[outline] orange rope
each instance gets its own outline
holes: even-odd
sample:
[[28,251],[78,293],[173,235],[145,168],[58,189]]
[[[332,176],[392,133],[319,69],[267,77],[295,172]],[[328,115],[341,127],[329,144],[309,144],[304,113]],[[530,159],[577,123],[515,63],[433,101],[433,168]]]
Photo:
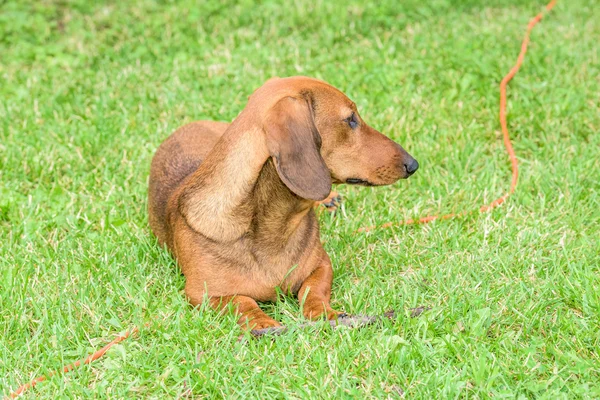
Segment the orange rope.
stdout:
[[[516,187],[518,176],[518,162],[513,149],[508,132],[506,120],[506,87],[508,83],[518,71],[523,61],[529,41],[529,36],[532,29],[543,18],[543,13],[540,13],[529,22],[526,34],[521,46],[521,50],[516,63],[510,71],[503,79],[500,85],[500,121],[504,138],[504,142],[511,161],[512,169],[512,178],[510,191],[503,196],[495,200],[491,203],[480,208],[482,212],[495,208],[504,202],[508,196],[514,192]],[[125,340],[139,331],[136,326],[122,335],[119,336],[103,347],[87,357],[83,361],[79,360],[62,368],[62,372],[66,373],[71,371],[82,364],[89,364],[103,356],[111,347]],[[448,214],[440,216],[435,215],[424,217],[417,220],[412,219],[397,223],[390,222],[382,225],[362,228],[358,231],[369,231],[378,228],[387,228],[395,225],[427,223],[437,219],[448,219],[464,215],[468,212],[462,212],[457,214]],[[56,372],[52,372],[46,376],[44,375],[36,378],[20,387],[8,396],[8,398],[16,398],[28,389],[56,374]],[[554,7],[556,0],[552,0],[546,7],[548,12]]]
[[[510,138],[507,126],[506,115],[506,106],[507,102],[506,91],[507,84],[516,74],[520,68],[524,59],[530,39],[530,34],[535,25],[544,17],[543,11],[530,20],[525,36],[522,42],[521,49],[515,64],[506,76],[502,80],[500,84],[500,96],[499,117],[505,146],[511,162],[512,174],[512,178],[509,192],[498,198],[489,204],[481,206],[479,210],[481,212],[487,211],[497,207],[503,203],[515,190],[518,179],[518,162]],[[456,213],[452,213],[440,216],[434,215],[423,217],[419,219],[413,219],[397,222],[390,222],[377,226],[362,227],[357,231],[364,232],[382,228],[387,228],[398,225],[421,224],[427,223],[439,219],[448,219],[465,215],[473,210]],[[545,6],[548,12],[555,6],[557,0],[553,0]]]
[[[129,336],[138,332],[138,328],[136,327],[119,336],[109,343],[84,359],[83,361],[79,360],[62,368],[62,372],[66,373],[71,371],[82,364],[89,364],[103,356],[112,346],[121,342],[128,338]],[[36,378],[28,383],[24,384],[7,397],[12,399],[15,398],[22,394],[23,392],[39,383],[56,374],[56,372],[52,372],[46,376],[44,375]]]

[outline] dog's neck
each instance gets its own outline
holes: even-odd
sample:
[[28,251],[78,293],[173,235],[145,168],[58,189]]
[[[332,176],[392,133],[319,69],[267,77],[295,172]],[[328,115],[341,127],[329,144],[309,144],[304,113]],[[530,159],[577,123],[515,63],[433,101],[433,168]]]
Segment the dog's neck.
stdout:
[[262,168],[255,186],[252,197],[254,211],[250,232],[253,238],[262,242],[270,239],[274,240],[274,244],[282,245],[287,242],[305,220],[306,216],[311,212],[314,205],[314,201],[301,198],[290,191],[280,178],[270,157],[265,163]]
[[265,237],[274,237],[284,242],[298,227],[314,205],[313,201],[302,199],[292,193],[281,181],[272,162],[267,148],[265,134],[259,129],[254,128],[246,129],[243,117],[235,120],[197,170],[190,178],[191,183],[181,197],[180,210],[191,227],[196,231],[212,240],[220,242],[231,242],[249,236],[257,239]]

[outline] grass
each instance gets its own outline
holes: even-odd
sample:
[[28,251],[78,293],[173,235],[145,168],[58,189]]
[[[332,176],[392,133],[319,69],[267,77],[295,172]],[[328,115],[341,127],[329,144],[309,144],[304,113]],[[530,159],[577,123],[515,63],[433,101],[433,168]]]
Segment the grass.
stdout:
[[[357,0],[300,1],[282,6],[268,0],[260,2],[127,1],[4,1],[0,6],[0,394],[7,395],[23,383],[83,357],[134,325],[142,327],[140,334],[111,349],[101,360],[65,375],[58,374],[27,392],[26,398],[219,398],[397,398],[403,393],[408,398],[600,398],[600,110],[599,9],[593,0],[561,1],[534,31],[524,67],[509,86],[509,126],[522,169],[517,192],[501,207],[489,213],[424,225],[356,233],[359,227],[419,216],[471,209],[496,198],[509,187],[509,165],[500,136],[497,114],[499,80],[514,63],[528,19],[541,10],[540,1],[500,0],[379,1],[368,6]],[[397,320],[360,330],[295,329],[276,339],[239,343],[234,317],[221,318],[208,309],[190,310],[183,295],[184,280],[168,253],[158,247],[147,225],[146,192],[150,160],[159,143],[180,125],[198,119],[232,120],[243,107],[248,94],[270,77],[302,74],[322,78],[354,98],[365,121],[402,143],[422,165],[416,176],[387,188],[339,187],[346,200],[337,216],[321,215],[322,236],[335,268],[333,307],[353,313],[377,314],[392,308],[402,311]],[[263,308],[292,328],[303,320],[296,300],[286,299]],[[409,318],[409,307],[432,307],[419,318]]]

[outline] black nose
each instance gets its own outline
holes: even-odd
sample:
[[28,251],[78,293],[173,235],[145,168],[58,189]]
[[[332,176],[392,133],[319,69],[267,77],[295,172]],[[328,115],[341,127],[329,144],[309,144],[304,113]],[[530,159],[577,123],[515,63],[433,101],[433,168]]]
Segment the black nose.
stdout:
[[404,165],[405,168],[407,173],[410,175],[414,174],[414,172],[416,172],[419,167],[417,160],[413,159],[411,161]]

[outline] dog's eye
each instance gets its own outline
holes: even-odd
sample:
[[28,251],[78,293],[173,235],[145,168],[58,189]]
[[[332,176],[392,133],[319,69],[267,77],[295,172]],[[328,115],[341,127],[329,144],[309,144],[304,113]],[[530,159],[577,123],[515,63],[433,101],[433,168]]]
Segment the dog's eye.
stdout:
[[355,113],[353,112],[350,117],[346,118],[346,120],[345,120],[352,129],[355,129],[358,125],[358,120]]

